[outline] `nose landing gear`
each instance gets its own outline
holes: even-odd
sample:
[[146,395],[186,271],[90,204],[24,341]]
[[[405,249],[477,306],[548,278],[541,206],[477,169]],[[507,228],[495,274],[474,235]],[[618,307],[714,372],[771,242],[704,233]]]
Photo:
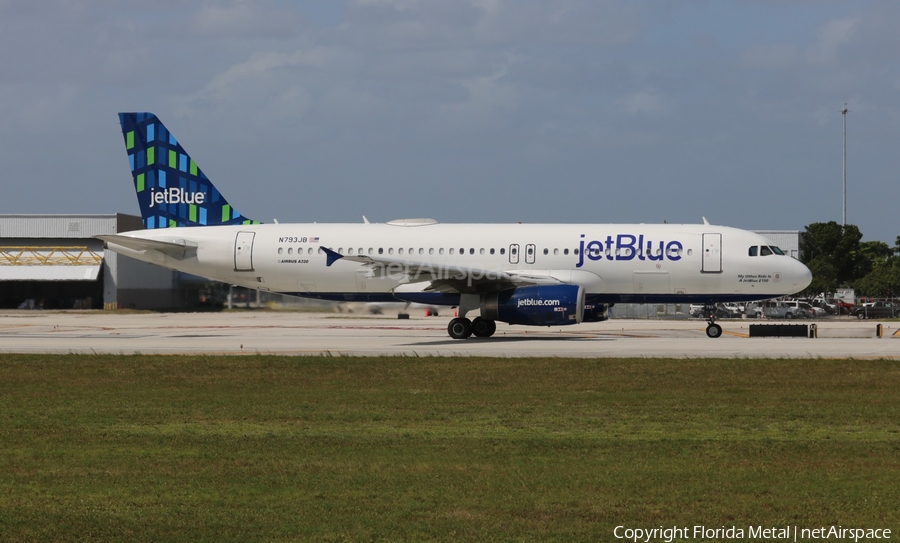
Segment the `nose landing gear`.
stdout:
[[706,333],[709,338],[719,338],[722,334],[722,330],[721,326],[715,323],[715,318],[716,308],[715,304],[705,304],[704,311],[707,316],[707,321],[708,325],[706,329]]

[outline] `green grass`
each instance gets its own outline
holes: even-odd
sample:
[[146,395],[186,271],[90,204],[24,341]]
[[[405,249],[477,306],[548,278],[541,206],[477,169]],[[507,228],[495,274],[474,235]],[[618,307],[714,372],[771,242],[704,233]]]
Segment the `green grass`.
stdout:
[[89,356],[0,355],[0,540],[365,541],[611,541],[614,526],[733,525],[861,526],[900,529],[900,363],[893,361],[528,359]]

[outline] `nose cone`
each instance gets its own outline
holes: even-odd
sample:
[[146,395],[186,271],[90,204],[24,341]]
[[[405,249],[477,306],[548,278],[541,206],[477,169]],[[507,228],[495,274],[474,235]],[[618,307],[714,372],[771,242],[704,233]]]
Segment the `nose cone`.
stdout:
[[811,284],[812,278],[812,274],[808,267],[798,261],[794,261],[792,268],[792,276],[794,289],[798,292],[803,290]]

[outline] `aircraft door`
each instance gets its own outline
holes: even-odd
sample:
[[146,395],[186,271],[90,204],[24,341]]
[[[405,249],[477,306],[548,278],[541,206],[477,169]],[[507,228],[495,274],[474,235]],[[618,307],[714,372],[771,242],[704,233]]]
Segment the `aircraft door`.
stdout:
[[509,247],[509,260],[510,264],[519,264],[519,244],[511,244]]
[[536,249],[534,244],[526,244],[526,255],[525,259],[527,264],[535,264],[535,257]]
[[234,253],[235,271],[253,271],[252,254],[252,249],[255,233],[253,232],[238,232],[236,236]]
[[706,233],[702,234],[703,242],[702,267],[701,271],[704,273],[722,273],[722,256],[721,252],[722,244],[722,234],[718,233]]

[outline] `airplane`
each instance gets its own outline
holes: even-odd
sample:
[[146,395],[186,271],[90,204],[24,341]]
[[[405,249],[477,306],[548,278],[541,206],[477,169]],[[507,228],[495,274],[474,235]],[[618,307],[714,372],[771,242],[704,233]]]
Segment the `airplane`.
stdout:
[[[810,270],[756,233],[729,227],[701,224],[444,224],[425,218],[392,220],[385,223],[329,224],[264,224],[241,215],[220,193],[157,116],[143,111],[118,114],[145,230],[98,236],[109,250],[164,267],[254,289],[332,301],[401,302],[457,307],[457,316],[448,323],[448,335],[454,339],[493,336],[498,321],[514,325],[553,326],[605,321],[614,303],[699,303],[706,307],[708,338],[721,337],[723,328],[715,323],[715,303],[753,301],[788,295],[807,288],[812,278]],[[480,314],[471,321],[466,315],[478,309]]]

